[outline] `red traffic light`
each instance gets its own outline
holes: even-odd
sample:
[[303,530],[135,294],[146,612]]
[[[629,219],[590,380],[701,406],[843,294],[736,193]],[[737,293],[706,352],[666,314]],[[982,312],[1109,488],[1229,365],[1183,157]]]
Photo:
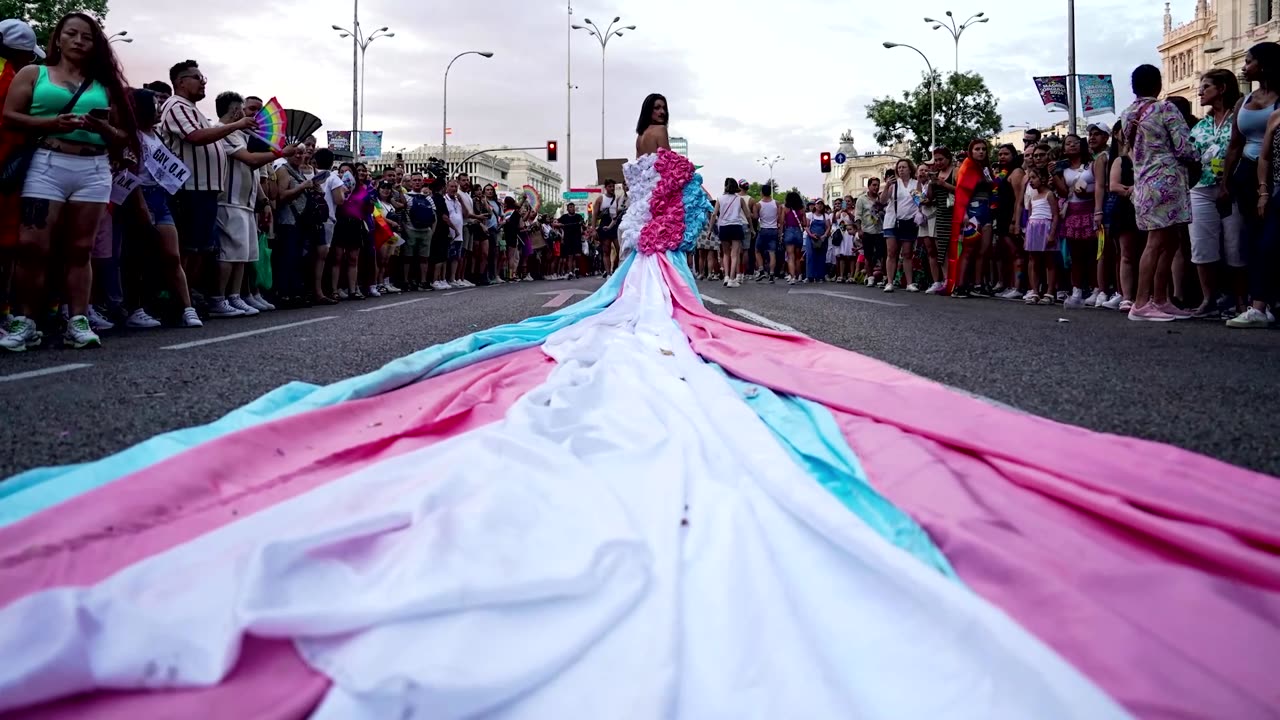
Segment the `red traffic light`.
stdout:
[[831,170],[831,152],[822,152],[820,155],[820,165],[822,173],[829,173]]
[[547,161],[550,162],[557,162],[557,141],[547,141],[546,145]]

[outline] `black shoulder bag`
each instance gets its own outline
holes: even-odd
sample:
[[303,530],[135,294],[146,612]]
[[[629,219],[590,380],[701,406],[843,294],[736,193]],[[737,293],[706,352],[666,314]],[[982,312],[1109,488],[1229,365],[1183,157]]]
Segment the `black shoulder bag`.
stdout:
[[[24,181],[34,153],[44,136],[29,136],[27,141],[13,150],[0,166],[0,193],[10,194],[20,190]],[[71,112],[78,100],[93,82],[91,78],[86,77],[66,105],[57,115],[61,115]]]

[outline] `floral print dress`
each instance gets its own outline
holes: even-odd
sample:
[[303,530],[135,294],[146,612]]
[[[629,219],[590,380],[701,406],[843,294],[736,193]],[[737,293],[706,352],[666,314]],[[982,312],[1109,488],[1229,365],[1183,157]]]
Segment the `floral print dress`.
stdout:
[[1122,115],[1124,137],[1130,148],[1130,155],[1135,165],[1135,183],[1133,198],[1138,229],[1146,231],[1162,229],[1175,225],[1191,223],[1191,211],[1186,168],[1181,162],[1197,160],[1197,154],[1190,140],[1190,131],[1181,114],[1171,102],[1150,98],[1138,98]]

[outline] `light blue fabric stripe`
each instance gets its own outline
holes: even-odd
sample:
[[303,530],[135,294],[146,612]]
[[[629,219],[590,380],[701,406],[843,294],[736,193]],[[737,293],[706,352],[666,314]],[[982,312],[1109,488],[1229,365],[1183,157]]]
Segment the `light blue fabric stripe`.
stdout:
[[7,525],[168,458],[197,445],[254,425],[346,401],[369,397],[507,353],[541,344],[552,333],[601,311],[616,299],[633,258],[628,256],[610,279],[593,295],[547,315],[532,317],[520,322],[487,329],[397,359],[372,372],[324,386],[295,382],[282,386],[209,424],[167,432],[97,461],[75,465],[32,469],[0,483],[0,526]]
[[848,444],[830,411],[821,405],[802,398],[778,394],[766,387],[738,380],[718,368],[801,467],[835,496],[854,514],[885,539],[946,576],[960,582],[950,564],[922,527],[873,488],[860,462]]

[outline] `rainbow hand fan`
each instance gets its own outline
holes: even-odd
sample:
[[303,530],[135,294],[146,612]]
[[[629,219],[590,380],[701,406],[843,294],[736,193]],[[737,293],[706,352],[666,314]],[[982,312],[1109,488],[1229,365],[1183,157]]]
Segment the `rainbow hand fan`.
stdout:
[[287,121],[286,112],[276,98],[272,97],[255,116],[256,126],[253,132],[258,137],[270,145],[273,151],[279,153],[283,150],[285,143]]
[[522,188],[522,194],[525,200],[536,210],[540,210],[542,202],[538,191],[531,185],[526,184]]

